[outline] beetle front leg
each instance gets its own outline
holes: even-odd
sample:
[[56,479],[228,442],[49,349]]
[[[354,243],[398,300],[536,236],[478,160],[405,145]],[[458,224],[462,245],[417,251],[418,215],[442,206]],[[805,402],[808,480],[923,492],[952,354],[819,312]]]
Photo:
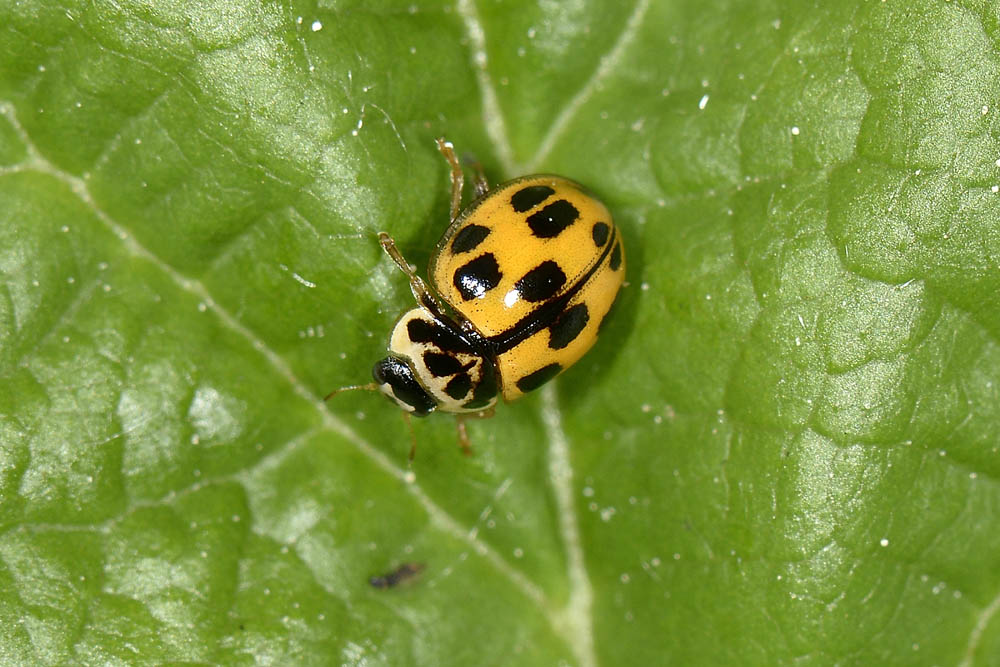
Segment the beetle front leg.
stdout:
[[382,248],[403,272],[407,275],[414,297],[420,305],[437,315],[442,313],[444,309],[422,279],[416,274],[415,267],[409,264],[399,251],[390,235],[385,232],[379,232],[378,237]]

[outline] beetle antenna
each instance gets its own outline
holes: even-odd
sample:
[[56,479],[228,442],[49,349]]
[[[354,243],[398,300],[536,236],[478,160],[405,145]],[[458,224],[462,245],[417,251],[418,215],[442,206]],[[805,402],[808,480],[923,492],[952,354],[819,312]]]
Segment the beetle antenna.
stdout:
[[334,390],[324,397],[323,400],[327,401],[339,393],[347,391],[358,390],[374,391],[378,389],[379,385],[377,383],[373,382],[367,384],[346,386]]

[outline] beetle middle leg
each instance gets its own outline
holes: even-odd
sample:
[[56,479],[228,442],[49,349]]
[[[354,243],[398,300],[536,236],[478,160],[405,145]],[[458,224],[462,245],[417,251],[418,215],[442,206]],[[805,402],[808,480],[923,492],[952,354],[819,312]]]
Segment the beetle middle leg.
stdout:
[[473,156],[466,154],[465,161],[475,172],[474,188],[476,198],[480,197],[488,192],[490,188],[489,183],[486,177],[481,163]]
[[456,415],[456,426],[459,446],[464,456],[470,456],[473,454],[466,427],[464,415]]
[[472,456],[472,450],[470,440],[467,433],[466,420],[470,418],[483,419],[494,417],[495,411],[495,405],[487,409],[473,413],[455,414],[456,422],[456,427],[459,446],[465,456]]

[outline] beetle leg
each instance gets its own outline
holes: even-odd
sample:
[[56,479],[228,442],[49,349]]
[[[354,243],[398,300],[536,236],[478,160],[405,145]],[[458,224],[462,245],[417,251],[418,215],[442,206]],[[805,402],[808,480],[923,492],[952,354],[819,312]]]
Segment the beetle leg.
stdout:
[[456,425],[458,438],[458,442],[463,454],[466,456],[471,456],[473,452],[469,440],[465,423],[465,415],[457,414],[456,417]]
[[490,188],[481,163],[473,156],[466,154],[465,161],[475,172],[475,178],[474,183],[475,195],[477,198],[482,196],[488,192]]
[[411,419],[410,418],[410,414],[406,412],[401,412],[409,433],[411,441],[411,445],[408,456],[408,467],[412,465],[415,455],[417,443]]
[[455,153],[453,145],[442,137],[436,139],[439,152],[444,156],[450,167],[451,171],[451,181],[452,187],[451,192],[450,221],[453,222],[458,216],[460,211],[462,194],[464,183],[464,176],[458,159]]
[[443,313],[443,308],[426,284],[416,273],[415,268],[409,264],[399,251],[391,237],[387,232],[379,232],[378,237],[382,248],[403,272],[407,275],[414,298],[422,306],[436,315]]

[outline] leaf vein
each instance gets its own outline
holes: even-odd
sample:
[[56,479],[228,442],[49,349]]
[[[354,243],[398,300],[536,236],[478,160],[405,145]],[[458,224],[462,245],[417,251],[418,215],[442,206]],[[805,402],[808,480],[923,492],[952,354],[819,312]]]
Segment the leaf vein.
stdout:
[[984,609],[977,618],[969,637],[964,655],[958,667],[970,667],[974,661],[976,650],[978,649],[984,633],[989,624],[1000,609],[1000,592]]
[[488,69],[488,59],[483,25],[472,0],[458,0],[456,6],[457,12],[463,19],[470,45],[473,65],[482,100],[484,124],[487,134],[495,146],[500,163],[509,177],[520,173],[507,133],[506,126],[495,87]]
[[542,140],[534,156],[526,163],[524,172],[534,172],[547,157],[581,107],[588,102],[598,89],[599,85],[619,64],[630,45],[634,42],[651,3],[650,0],[639,0],[635,6],[616,42],[607,53],[599,59],[597,67],[588,80],[557,117]]
[[562,425],[561,414],[554,384],[548,384],[542,392],[542,416],[549,445],[548,452],[549,477],[554,494],[561,536],[566,553],[570,593],[565,607],[555,614],[554,625],[561,629],[582,667],[594,667],[597,663],[593,639],[593,590],[586,567],[577,511],[574,500],[573,471],[568,439]]
[[459,521],[433,500],[415,481],[411,473],[404,470],[332,414],[324,402],[302,383],[284,359],[246,326],[215,301],[206,287],[201,281],[188,277],[144,246],[125,227],[114,220],[95,201],[85,181],[56,167],[39,154],[22,126],[18,123],[12,105],[0,103],[0,112],[4,113],[19,132],[32,157],[35,168],[64,182],[81,201],[94,211],[95,216],[109,229],[129,253],[150,262],[161,271],[183,291],[195,296],[219,319],[220,323],[248,342],[287,383],[298,396],[312,404],[321,418],[323,427],[347,440],[385,472],[405,483],[405,487],[427,513],[433,523],[441,530],[473,546],[477,554],[483,557],[519,591],[545,614],[548,608],[547,599],[542,590],[523,573],[510,565],[498,552],[487,544],[474,539]]

